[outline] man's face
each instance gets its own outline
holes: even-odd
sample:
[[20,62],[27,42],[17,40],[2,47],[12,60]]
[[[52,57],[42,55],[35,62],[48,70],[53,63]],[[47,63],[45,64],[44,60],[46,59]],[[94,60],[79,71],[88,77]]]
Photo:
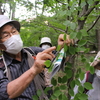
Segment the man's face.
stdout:
[[[2,43],[9,39],[12,35],[14,35],[19,34],[19,33],[16,28],[12,25],[8,25],[8,24],[4,26],[0,29],[0,43]],[[4,49],[5,51],[5,46],[2,44],[0,44],[0,49]]]
[[46,43],[42,44],[41,48],[46,49],[50,48],[51,47],[50,44]]

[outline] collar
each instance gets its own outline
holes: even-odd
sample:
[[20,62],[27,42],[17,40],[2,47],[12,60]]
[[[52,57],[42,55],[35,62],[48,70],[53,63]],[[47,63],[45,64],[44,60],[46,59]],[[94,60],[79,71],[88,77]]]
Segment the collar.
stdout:
[[[7,66],[8,66],[14,61],[21,62],[19,61],[18,61],[11,57],[4,51],[3,54],[3,56]],[[21,54],[22,58],[26,58],[27,56],[27,54],[23,48],[21,51]]]

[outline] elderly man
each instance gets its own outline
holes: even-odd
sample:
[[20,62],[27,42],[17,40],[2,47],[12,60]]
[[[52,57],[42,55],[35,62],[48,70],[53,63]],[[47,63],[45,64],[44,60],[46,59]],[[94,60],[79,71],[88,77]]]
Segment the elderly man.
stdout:
[[[38,99],[41,100],[48,100],[48,98],[46,94],[45,94],[43,90],[45,89],[44,76],[43,72],[45,64],[45,61],[49,59],[51,60],[55,57],[52,51],[56,49],[56,47],[52,47],[43,51],[42,49],[38,47],[34,47],[32,48],[34,52],[36,55],[34,58],[34,60],[32,56],[27,50],[23,49],[23,43],[19,33],[20,31],[20,24],[18,21],[14,21],[10,20],[5,16],[4,15],[0,15],[0,50],[4,51],[3,52],[3,54],[0,60],[0,100],[35,100],[34,97],[32,99],[32,96],[37,96]],[[37,92],[39,89],[41,92],[41,94],[39,96]]]

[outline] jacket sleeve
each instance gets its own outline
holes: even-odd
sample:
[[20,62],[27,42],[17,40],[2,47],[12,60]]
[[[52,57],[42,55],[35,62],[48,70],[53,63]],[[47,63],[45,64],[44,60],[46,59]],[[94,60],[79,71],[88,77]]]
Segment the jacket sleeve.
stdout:
[[44,51],[42,50],[45,50],[39,47],[28,47],[30,48],[34,51],[36,55],[40,52]]
[[0,68],[0,100],[7,100],[9,97],[7,93],[7,84],[9,83],[8,79],[4,74],[3,70]]

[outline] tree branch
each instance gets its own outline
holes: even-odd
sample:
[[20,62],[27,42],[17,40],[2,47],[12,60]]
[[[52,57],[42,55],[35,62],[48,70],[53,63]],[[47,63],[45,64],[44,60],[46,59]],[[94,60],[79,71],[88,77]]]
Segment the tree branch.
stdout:
[[89,4],[88,4],[86,0],[86,4],[83,8],[82,11],[79,15],[79,17],[85,16],[85,14],[88,9]]
[[96,6],[99,2],[100,1],[95,1],[91,8],[87,10],[85,14],[84,15],[84,16],[88,16],[95,7],[95,4]]
[[[66,26],[65,34],[66,33],[68,33],[68,29],[70,29]],[[67,20],[70,20],[70,18],[71,17],[67,16]],[[70,12],[70,6],[68,5],[68,9]],[[71,2],[70,1],[70,0],[68,0],[68,4]]]
[[61,5],[66,5],[66,4],[58,0],[56,0],[57,2],[63,4]]
[[100,17],[100,15],[99,15],[92,25],[87,31],[88,32],[93,28],[99,19]]
[[[79,0],[78,6],[80,7],[81,1],[82,0]],[[78,9],[77,15],[79,15],[80,11]]]
[[54,26],[50,25],[50,24],[49,22],[47,26],[51,27],[56,30],[58,30],[65,33],[65,31]]

